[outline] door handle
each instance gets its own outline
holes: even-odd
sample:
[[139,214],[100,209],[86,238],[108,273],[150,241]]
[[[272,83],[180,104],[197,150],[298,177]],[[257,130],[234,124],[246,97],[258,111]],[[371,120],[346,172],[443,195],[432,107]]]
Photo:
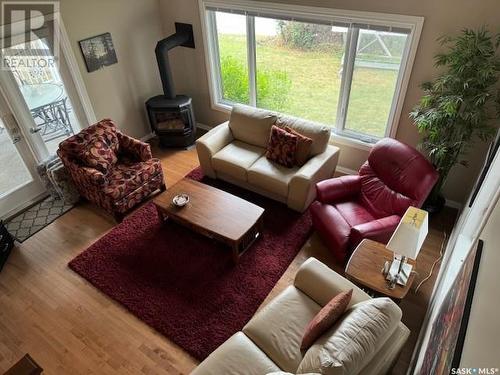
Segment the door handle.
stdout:
[[40,129],[42,128],[33,127],[31,128],[30,129],[30,133],[33,134],[37,133],[42,130]]
[[11,113],[4,113],[0,115],[0,121],[2,121],[5,127],[5,129],[9,135],[13,144],[15,144],[21,141],[22,139],[22,135],[19,127],[16,120],[15,119]]

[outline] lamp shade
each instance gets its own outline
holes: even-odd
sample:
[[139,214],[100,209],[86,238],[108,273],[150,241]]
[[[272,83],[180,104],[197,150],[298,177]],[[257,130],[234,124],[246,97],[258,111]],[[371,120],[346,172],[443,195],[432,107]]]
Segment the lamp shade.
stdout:
[[428,215],[427,211],[410,206],[405,213],[389,241],[386,246],[386,248],[396,253],[415,260],[419,252],[428,232]]

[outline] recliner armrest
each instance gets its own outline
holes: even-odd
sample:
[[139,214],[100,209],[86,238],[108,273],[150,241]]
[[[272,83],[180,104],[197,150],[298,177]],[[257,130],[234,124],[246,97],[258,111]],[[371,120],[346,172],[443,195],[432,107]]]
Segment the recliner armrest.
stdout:
[[361,189],[361,177],[358,175],[349,175],[330,179],[319,182],[316,186],[317,192],[317,199],[323,203],[330,203],[358,195]]
[[351,242],[353,246],[357,246],[362,240],[366,238],[382,243],[386,244],[392,235],[394,231],[402,218],[398,215],[392,215],[361,224],[355,226],[351,228]]
[[324,152],[313,157],[306,162],[295,174],[290,181],[289,186],[289,190],[287,203],[289,207],[297,211],[302,212],[309,207],[316,196],[316,182],[332,177],[338,161],[340,151],[337,147],[328,145]]
[[204,174],[212,178],[216,178],[215,170],[213,169],[211,161],[212,157],[219,151],[233,141],[233,137],[230,129],[228,125],[230,122],[225,122],[212,129],[196,141],[196,146],[199,162]]

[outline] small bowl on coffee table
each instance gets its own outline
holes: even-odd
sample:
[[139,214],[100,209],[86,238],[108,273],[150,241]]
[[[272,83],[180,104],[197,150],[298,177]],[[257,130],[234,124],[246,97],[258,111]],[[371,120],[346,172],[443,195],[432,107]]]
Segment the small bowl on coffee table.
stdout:
[[181,194],[175,195],[172,200],[173,205],[180,208],[185,206],[189,203],[190,199],[188,194],[182,193]]

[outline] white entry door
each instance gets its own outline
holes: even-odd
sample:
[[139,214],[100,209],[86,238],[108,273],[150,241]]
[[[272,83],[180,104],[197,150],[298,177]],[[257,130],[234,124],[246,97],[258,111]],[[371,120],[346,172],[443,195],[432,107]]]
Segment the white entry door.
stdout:
[[[9,216],[27,206],[41,197],[45,190],[35,170],[37,164],[56,153],[59,143],[96,120],[89,104],[85,105],[89,101],[80,77],[76,62],[58,15],[51,16],[59,22],[47,20],[49,16],[44,16],[45,29],[39,30],[35,33],[26,33],[25,24],[38,24],[32,20],[28,23],[22,21],[10,27],[11,35],[3,42],[0,52],[3,61],[8,61],[0,71],[0,111],[3,123],[0,129],[0,141],[5,147],[0,148],[0,159],[17,161],[3,165],[0,171],[0,218]],[[60,37],[57,41],[58,45],[53,45],[55,39],[49,36],[54,28],[58,28]]]
[[44,194],[45,188],[38,177],[35,169],[36,161],[25,138],[24,138],[14,117],[9,110],[6,102],[0,96],[0,209],[0,218],[6,218],[33,203]]

